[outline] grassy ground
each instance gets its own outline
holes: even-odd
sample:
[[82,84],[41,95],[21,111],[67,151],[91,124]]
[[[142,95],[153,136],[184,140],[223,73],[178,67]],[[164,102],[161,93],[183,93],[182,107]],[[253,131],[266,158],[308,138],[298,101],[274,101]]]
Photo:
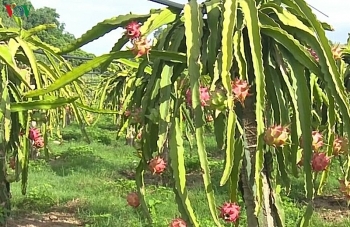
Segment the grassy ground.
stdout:
[[[49,144],[55,156],[49,163],[39,160],[31,162],[29,182],[27,195],[21,195],[20,183],[12,184],[13,208],[13,220],[9,226],[39,226],[43,227],[66,226],[125,227],[141,227],[146,225],[140,212],[128,206],[125,199],[128,192],[135,190],[135,184],[133,180],[134,169],[139,159],[135,155],[134,149],[124,145],[124,140],[115,141],[115,132],[111,130],[109,126],[104,124],[88,129],[93,140],[92,144],[83,143],[78,127],[73,125],[65,129],[64,136],[68,141],[61,145]],[[330,182],[326,188],[326,196],[318,198],[316,202],[316,213],[313,218],[311,226],[324,227],[346,227],[350,226],[349,212],[344,201],[337,196],[338,184],[335,173],[331,173]],[[170,220],[178,215],[171,188],[159,185],[160,179],[156,177],[147,176],[147,188],[148,202],[155,219],[154,227],[167,227]],[[187,155],[186,161],[187,171],[192,172],[189,176],[190,197],[202,226],[207,227],[215,226],[210,220],[210,215],[199,173],[200,169],[198,158],[194,152]],[[293,181],[293,189],[289,196],[284,198],[284,202],[287,227],[296,226],[296,222],[303,213],[305,206],[303,200],[303,179]],[[214,185],[218,185],[221,174],[222,161],[217,158],[214,139],[210,137],[206,140],[209,153]],[[228,198],[227,188],[215,186],[217,204],[220,204]],[[239,226],[246,226],[245,218],[243,214]]]

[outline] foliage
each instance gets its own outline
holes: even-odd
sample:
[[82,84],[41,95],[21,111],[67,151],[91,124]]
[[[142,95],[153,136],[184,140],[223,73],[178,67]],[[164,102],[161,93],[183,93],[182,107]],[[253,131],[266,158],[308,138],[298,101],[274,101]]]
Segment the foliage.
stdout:
[[[152,169],[154,173],[163,173],[165,163],[171,175],[175,198],[181,218],[191,226],[206,226],[196,212],[196,207],[190,197],[191,189],[188,185],[184,140],[194,138],[204,185],[204,192],[213,223],[217,226],[222,226],[223,222],[232,222],[238,225],[241,210],[246,212],[248,227],[265,226],[286,226],[282,195],[292,190],[292,178],[304,175],[305,197],[307,204],[303,214],[297,222],[297,226],[308,226],[313,213],[315,198],[320,195],[328,178],[333,160],[348,158],[348,136],[350,132],[350,108],[344,80],[348,73],[348,66],[341,58],[342,49],[331,47],[324,30],[331,30],[330,26],[317,20],[304,0],[269,1],[265,0],[211,0],[199,5],[196,0],[191,0],[182,11],[171,7],[152,11],[145,15],[123,15],[102,21],[73,42],[61,49],[48,48],[34,37],[25,36],[28,42],[34,42],[37,47],[43,48],[55,58],[60,59],[59,55],[73,51],[119,27],[126,27],[125,35],[118,41],[110,52],[73,68],[53,71],[58,75],[52,75],[49,70],[45,71],[47,78],[53,78],[43,86],[39,84],[41,77],[35,77],[36,89],[23,91],[18,97],[48,100],[44,96],[49,94],[57,98],[66,95],[65,90],[73,87],[80,101],[71,100],[75,112],[85,110],[100,114],[107,113],[118,114],[119,136],[126,132],[140,158],[135,175],[138,196],[137,203],[151,226],[154,221],[154,212],[146,195],[144,174],[146,169]],[[106,68],[114,59],[123,65],[118,65],[114,76],[104,79],[99,86],[96,96],[97,108],[87,106],[82,97],[82,92],[77,82],[82,75],[98,67]],[[220,182],[215,182],[205,142],[205,128],[213,120],[217,148],[225,150],[225,155]],[[338,167],[343,172],[342,191],[348,197],[350,165],[347,161]],[[215,188],[226,186],[228,197],[222,205],[219,214]],[[148,35],[162,27],[166,27],[154,42],[148,40]],[[244,209],[238,208],[240,190],[244,203]],[[129,50],[121,51],[129,40],[132,45]],[[63,60],[59,66],[52,63],[54,69],[64,65]],[[36,69],[30,61],[31,68]],[[345,50],[343,56],[347,57]]]
[[[71,110],[81,127],[82,132],[86,134],[83,123],[88,122],[85,112],[77,107],[75,101],[79,100],[80,105],[85,105],[85,97],[83,93],[83,88],[84,84],[81,80],[76,81],[69,86],[47,93],[43,96],[37,96],[33,98],[27,98],[22,95],[31,90],[44,88],[62,76],[62,74],[71,72],[72,66],[60,56],[55,53],[51,46],[41,41],[35,34],[39,31],[45,29],[47,25],[42,25],[26,31],[22,28],[6,28],[0,24],[0,51],[0,66],[1,74],[0,80],[1,84],[0,93],[1,100],[0,113],[0,139],[1,161],[0,166],[2,170],[0,174],[0,180],[2,187],[0,187],[2,197],[0,197],[1,203],[4,204],[3,209],[9,209],[9,187],[4,185],[17,181],[22,181],[22,194],[26,193],[28,177],[29,159],[33,150],[42,149],[47,159],[49,155],[49,150],[47,144],[49,134],[56,133],[59,137],[61,128],[65,123],[66,112]],[[34,53],[37,49],[41,51],[45,54],[48,64],[36,58]],[[21,23],[21,18],[15,18],[20,25]],[[72,106],[65,106],[70,103]]]

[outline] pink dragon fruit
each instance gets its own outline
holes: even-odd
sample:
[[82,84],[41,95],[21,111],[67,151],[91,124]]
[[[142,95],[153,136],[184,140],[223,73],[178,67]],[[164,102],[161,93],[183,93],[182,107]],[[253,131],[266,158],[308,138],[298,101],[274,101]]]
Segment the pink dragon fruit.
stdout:
[[333,48],[331,50],[333,54],[333,58],[336,60],[338,60],[342,59],[342,49],[340,45],[338,44],[335,45],[331,47]]
[[128,37],[128,38],[133,39],[138,39],[141,35],[140,29],[141,25],[137,22],[133,21],[131,22],[127,25],[125,29],[126,29],[126,32],[125,32]]
[[[318,151],[324,144],[323,139],[323,135],[318,131],[312,131],[312,148],[314,151]],[[300,140],[300,147],[303,148],[303,142],[301,137]]]
[[240,102],[242,106],[244,106],[244,102],[247,96],[249,96],[252,94],[249,94],[249,89],[250,87],[247,81],[239,79],[240,78],[235,78],[231,83],[232,91],[235,96],[235,99],[239,101]]
[[270,146],[279,147],[283,147],[286,143],[289,136],[289,133],[287,127],[284,127],[280,125],[276,125],[274,126],[270,126],[266,131],[264,137],[265,143]]
[[132,50],[135,55],[136,58],[140,57],[144,55],[148,56],[151,49],[151,42],[144,37],[141,38],[133,43],[133,47]]
[[187,224],[186,223],[183,219],[179,218],[175,218],[177,219],[173,219],[169,226],[170,227],[187,227]]
[[34,139],[34,144],[33,145],[37,148],[43,148],[44,146],[44,141],[43,137],[38,137],[35,141]]
[[338,156],[340,154],[347,154],[348,152],[349,146],[349,142],[347,138],[343,137],[338,137],[334,140],[333,145],[333,154],[334,156]]
[[[201,106],[206,106],[210,105],[208,103],[210,100],[209,88],[201,86],[199,89],[200,96]],[[192,106],[192,94],[190,89],[189,88],[186,92],[186,98],[188,105]]]
[[29,139],[34,141],[38,138],[42,136],[41,135],[40,132],[38,128],[30,128],[29,133]]
[[226,202],[219,208],[220,210],[220,218],[227,222],[235,222],[239,219],[240,211],[240,207],[235,203],[230,203]]
[[163,158],[159,157],[154,157],[156,158],[151,159],[149,163],[149,167],[152,173],[155,174],[159,174],[163,173],[166,168],[166,164]]
[[330,157],[328,157],[325,153],[321,152],[314,152],[312,158],[311,165],[314,172],[318,172],[322,171],[326,169],[330,162]]

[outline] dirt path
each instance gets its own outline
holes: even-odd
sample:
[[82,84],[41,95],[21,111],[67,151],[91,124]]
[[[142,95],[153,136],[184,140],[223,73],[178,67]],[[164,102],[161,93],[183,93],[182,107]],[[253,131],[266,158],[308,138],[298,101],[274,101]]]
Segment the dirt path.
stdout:
[[51,213],[43,214],[32,214],[22,218],[14,218],[9,220],[7,226],[10,227],[66,227],[79,226],[83,226],[83,223],[74,217],[74,215],[68,213],[54,212],[49,212]]

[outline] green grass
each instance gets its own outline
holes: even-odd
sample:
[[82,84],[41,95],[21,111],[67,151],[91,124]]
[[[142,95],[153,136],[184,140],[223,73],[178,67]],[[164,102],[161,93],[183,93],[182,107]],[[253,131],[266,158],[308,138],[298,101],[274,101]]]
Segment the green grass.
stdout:
[[[124,140],[115,141],[116,132],[112,131],[113,127],[106,124],[87,129],[93,140],[93,144],[85,144],[77,126],[70,126],[64,130],[65,139],[71,139],[61,145],[50,144],[54,159],[48,162],[39,159],[30,163],[30,170],[27,194],[22,196],[20,183],[12,183],[12,195],[14,220],[36,213],[47,213],[53,211],[57,213],[73,213],[85,226],[112,227],[138,227],[147,226],[140,210],[128,207],[125,198],[128,193],[136,189],[133,177],[134,171],[139,160],[135,154],[135,150],[131,147],[124,145]],[[166,182],[166,175],[161,180],[158,176],[146,175],[147,190],[147,199],[155,222],[154,227],[167,227],[170,220],[178,215],[173,193],[170,187],[162,186],[161,181]],[[198,217],[202,226],[207,227],[215,226],[212,222],[199,172],[200,168],[199,161],[194,149],[191,153],[187,148],[186,166],[188,171],[192,172],[188,181],[190,191],[189,195]],[[313,218],[311,226],[323,227],[340,226],[346,227],[350,226],[350,221],[345,202],[332,197],[319,200],[317,204],[321,205],[324,209],[319,208]],[[286,218],[286,227],[295,226],[298,219],[302,216],[305,206],[304,200],[303,179],[293,179],[293,189],[288,197],[283,196]],[[224,202],[228,197],[227,187],[218,187],[222,171],[222,160],[214,157],[220,156],[215,149],[215,140],[209,136],[206,140],[209,153],[212,172],[212,176],[217,204]],[[326,195],[336,195],[338,189],[337,174],[331,173],[330,182],[325,189]],[[246,226],[246,218],[242,209],[242,215],[239,226]],[[71,226],[62,224],[57,226]]]

